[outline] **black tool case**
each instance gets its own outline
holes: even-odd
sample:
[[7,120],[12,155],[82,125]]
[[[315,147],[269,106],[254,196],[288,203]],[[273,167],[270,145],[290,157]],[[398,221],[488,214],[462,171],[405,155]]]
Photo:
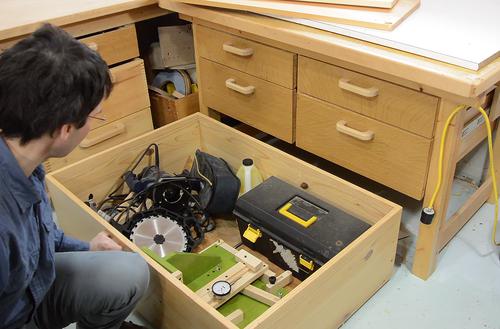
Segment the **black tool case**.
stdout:
[[273,175],[262,183],[240,197],[237,201],[234,209],[243,243],[247,246],[257,251],[282,268],[290,270],[294,276],[302,280],[306,278],[368,229],[370,225],[359,219],[275,177]]

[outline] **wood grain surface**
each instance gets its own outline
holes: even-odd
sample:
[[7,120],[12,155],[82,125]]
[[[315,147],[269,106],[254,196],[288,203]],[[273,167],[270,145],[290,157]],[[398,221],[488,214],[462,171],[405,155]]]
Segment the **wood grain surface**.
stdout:
[[391,9],[362,7],[339,5],[316,3],[308,3],[297,1],[273,0],[175,0],[175,2],[230,9],[243,10],[263,14],[269,14],[300,18],[315,19],[344,24],[349,24],[383,30],[392,30],[399,24],[409,15],[420,6],[420,0],[399,0],[395,6]]

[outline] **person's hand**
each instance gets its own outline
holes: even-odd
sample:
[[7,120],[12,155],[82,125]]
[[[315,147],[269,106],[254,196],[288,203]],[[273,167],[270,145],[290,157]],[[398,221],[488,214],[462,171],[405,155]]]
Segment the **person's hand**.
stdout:
[[90,251],[97,251],[118,250],[122,250],[122,247],[115,242],[115,241],[111,239],[109,233],[105,232],[101,232],[95,236],[90,242]]

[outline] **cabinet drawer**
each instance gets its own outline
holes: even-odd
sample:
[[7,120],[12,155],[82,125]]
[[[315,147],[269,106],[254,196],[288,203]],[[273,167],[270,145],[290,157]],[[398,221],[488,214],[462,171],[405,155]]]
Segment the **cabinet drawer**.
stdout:
[[428,138],[432,137],[437,112],[438,98],[384,81],[315,60],[300,56],[299,60],[298,77],[298,91],[346,108],[353,111]]
[[[410,196],[416,199],[422,199],[426,180],[430,150],[431,140],[416,135],[316,99],[299,93],[297,108],[297,129],[296,136],[297,146],[354,171]],[[355,137],[348,134],[352,132]],[[353,133],[349,128],[355,130]]]
[[291,89],[295,87],[294,80],[294,64],[295,54],[255,42],[229,34],[198,25],[196,25],[195,30],[196,49],[199,56],[244,72],[249,74]]
[[205,105],[263,131],[288,142],[293,142],[293,122],[294,118],[293,101],[293,91],[291,90],[210,61],[201,58],[200,63],[200,75],[202,87],[202,97]]
[[139,56],[138,42],[137,41],[135,25],[132,24],[107,32],[80,39],[80,41],[86,44],[91,48],[97,51],[106,62],[110,65],[125,61]]
[[[119,178],[151,143],[158,143],[162,169],[169,172],[181,172],[187,159],[198,149],[224,159],[233,168],[237,168],[245,157],[253,158],[264,178],[273,175],[297,187],[306,183],[311,194],[344,210],[372,225],[368,230],[303,282],[294,282],[293,290],[244,328],[251,329],[277,329],[300,328],[328,329],[337,328],[383,285],[392,275],[401,213],[401,207],[233,129],[204,115],[197,113],[53,173],[47,176],[48,186],[60,224],[67,234],[84,239],[92,237],[98,231],[105,230],[127,250],[135,252],[145,258],[149,265],[151,275],[150,288],[138,308],[139,313],[156,329],[237,329],[238,327],[152,259],[82,202],[92,193],[98,202],[104,198]],[[205,234],[205,243],[222,238],[232,246],[239,240],[239,234],[234,220],[215,219],[217,223],[215,230]],[[151,155],[138,167],[137,172],[145,165],[153,163],[155,155]],[[269,263],[264,256],[252,251],[251,253]]]
[[92,129],[95,129],[108,123],[119,119],[146,108],[150,106],[150,103],[143,61],[140,59],[136,59],[130,62],[110,69],[112,75],[113,85],[113,89],[108,99],[103,102],[103,115],[108,120],[104,121],[95,121]]
[[80,145],[67,156],[63,158],[52,158],[45,162],[47,173],[107,149],[149,131],[153,130],[150,108],[147,108],[143,110],[121,119],[91,131],[88,135],[80,144]]

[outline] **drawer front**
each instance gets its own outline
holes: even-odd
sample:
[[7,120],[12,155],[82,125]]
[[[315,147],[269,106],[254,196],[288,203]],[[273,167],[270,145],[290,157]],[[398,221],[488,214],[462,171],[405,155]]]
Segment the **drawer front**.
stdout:
[[153,130],[150,108],[146,108],[141,111],[91,131],[85,139],[67,156],[63,158],[52,158],[45,162],[47,173],[102,151],[145,133]]
[[422,199],[426,180],[430,150],[431,140],[416,135],[316,99],[299,93],[297,108],[297,129],[296,136],[297,146],[381,183],[416,199]]
[[110,65],[125,61],[139,56],[138,42],[137,41],[135,25],[132,24],[118,29],[84,38],[80,39],[80,41],[86,44],[91,48],[97,51],[106,62]]
[[202,89],[202,97],[205,105],[263,131],[288,142],[293,142],[293,122],[294,118],[293,99],[293,91],[277,85],[201,58],[200,63],[200,74]]
[[124,117],[141,110],[150,106],[149,96],[147,86],[146,78],[144,70],[144,62],[140,59],[136,59],[130,62],[110,69],[112,75],[113,85],[113,89],[108,99],[103,102],[103,115],[108,120],[104,121],[94,121],[93,130],[106,124]]
[[432,137],[437,112],[438,98],[384,81],[328,64],[301,56],[299,60],[298,77],[298,91],[349,109],[353,111],[428,138]]
[[249,74],[291,89],[295,87],[294,80],[294,64],[295,54],[281,50],[255,42],[226,33],[217,31],[203,26],[197,25],[195,29],[196,47],[199,56],[244,72]]

